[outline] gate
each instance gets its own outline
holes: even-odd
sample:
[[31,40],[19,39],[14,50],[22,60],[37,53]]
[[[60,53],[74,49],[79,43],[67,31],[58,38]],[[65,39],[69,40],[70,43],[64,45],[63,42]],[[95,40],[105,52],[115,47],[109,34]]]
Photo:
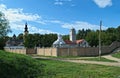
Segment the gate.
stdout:
[[26,50],[26,54],[37,54],[37,48],[27,48]]

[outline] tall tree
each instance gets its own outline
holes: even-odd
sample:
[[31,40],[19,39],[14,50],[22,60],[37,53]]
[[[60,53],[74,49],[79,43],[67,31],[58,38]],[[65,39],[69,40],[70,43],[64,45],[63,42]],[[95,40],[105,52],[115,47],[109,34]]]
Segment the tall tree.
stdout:
[[0,37],[4,37],[5,36],[10,32],[11,32],[8,20],[6,19],[4,14],[1,12],[0,13]]
[[10,32],[11,32],[8,20],[6,19],[4,14],[1,12],[0,13],[0,49],[4,49],[3,48],[5,45],[5,43],[8,38],[5,36]]

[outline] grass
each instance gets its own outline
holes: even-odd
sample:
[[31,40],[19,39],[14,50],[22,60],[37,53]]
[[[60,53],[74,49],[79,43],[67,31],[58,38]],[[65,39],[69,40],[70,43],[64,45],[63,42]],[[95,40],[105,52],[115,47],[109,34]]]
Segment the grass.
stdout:
[[120,52],[116,52],[118,53],[112,54],[113,57],[120,58]]
[[85,64],[81,64],[73,63],[65,62],[57,61],[49,60],[37,59],[40,61],[45,64],[46,64],[46,68],[44,69],[50,74],[44,77],[47,78],[119,78],[120,76],[120,67],[116,67],[108,66],[101,65]]
[[[0,57],[2,61],[2,58],[6,57],[6,56],[10,58],[7,60],[14,60],[19,57],[20,59],[25,58],[27,59],[26,61],[24,60],[26,59],[24,59],[22,63],[17,66],[21,66],[21,64],[24,68],[23,64],[24,64],[25,61],[25,64],[26,65],[27,60],[30,61],[35,61],[37,62],[33,64],[40,63],[45,65],[44,69],[45,73],[44,77],[42,76],[37,78],[120,78],[120,67],[108,66],[101,65],[89,64],[82,64],[74,63],[66,62],[51,60],[39,59],[35,60],[37,59],[33,59],[25,55],[18,54],[20,55],[13,53],[7,53],[7,52],[5,53],[1,51],[0,52]],[[35,67],[35,70],[39,69],[37,67],[41,68],[42,67],[39,66]],[[34,67],[33,65],[31,66],[30,64],[30,67]],[[19,63],[20,62],[16,61],[15,62]],[[71,57],[71,58],[75,59],[72,57]],[[13,72],[12,69],[11,72]],[[93,60],[92,57],[91,59]],[[14,61],[12,62],[14,63]],[[12,64],[14,65],[16,64]],[[32,65],[32,62],[31,63]]]
[[46,66],[39,61],[35,59],[34,59],[31,57],[27,55],[12,53],[0,50],[0,78],[38,78],[40,76],[45,75],[44,68]]

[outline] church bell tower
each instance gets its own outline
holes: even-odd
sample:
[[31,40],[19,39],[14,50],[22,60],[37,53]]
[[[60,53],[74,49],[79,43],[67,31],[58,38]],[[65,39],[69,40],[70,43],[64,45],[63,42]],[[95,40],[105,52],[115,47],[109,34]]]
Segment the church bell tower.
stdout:
[[24,35],[28,35],[29,31],[28,32],[27,22],[26,22],[25,26],[24,30],[25,28],[24,33]]
[[76,40],[76,32],[74,28],[73,27],[70,31],[70,41],[75,42]]
[[26,38],[29,32],[28,30],[27,23],[26,21],[25,25],[23,37],[24,43],[26,42]]

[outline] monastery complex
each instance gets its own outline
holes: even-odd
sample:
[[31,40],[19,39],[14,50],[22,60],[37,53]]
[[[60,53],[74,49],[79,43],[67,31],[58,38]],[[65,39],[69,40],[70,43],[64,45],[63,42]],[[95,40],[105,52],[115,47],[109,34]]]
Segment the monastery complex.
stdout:
[[[43,46],[43,48],[39,47],[31,48],[25,48],[23,44],[24,43],[25,35],[29,34],[28,28],[27,26],[27,22],[25,25],[23,40],[19,40],[15,38],[17,37],[14,35],[12,36],[14,37],[6,42],[6,46],[4,48],[6,51],[11,52],[23,54],[35,54],[45,56],[57,56],[55,57],[60,56],[98,56],[99,54],[99,47],[90,47],[88,42],[87,41],[83,39],[79,40],[76,40],[76,32],[74,28],[73,27],[70,31],[69,38],[69,40],[65,40],[65,42],[62,38],[62,34],[61,36],[59,33],[58,38],[57,40],[53,42],[53,46],[48,48],[44,48]],[[101,47],[101,55],[108,54],[109,54],[116,50],[117,51],[119,47],[120,49],[120,42],[114,41],[116,42],[114,42],[109,46]]]

